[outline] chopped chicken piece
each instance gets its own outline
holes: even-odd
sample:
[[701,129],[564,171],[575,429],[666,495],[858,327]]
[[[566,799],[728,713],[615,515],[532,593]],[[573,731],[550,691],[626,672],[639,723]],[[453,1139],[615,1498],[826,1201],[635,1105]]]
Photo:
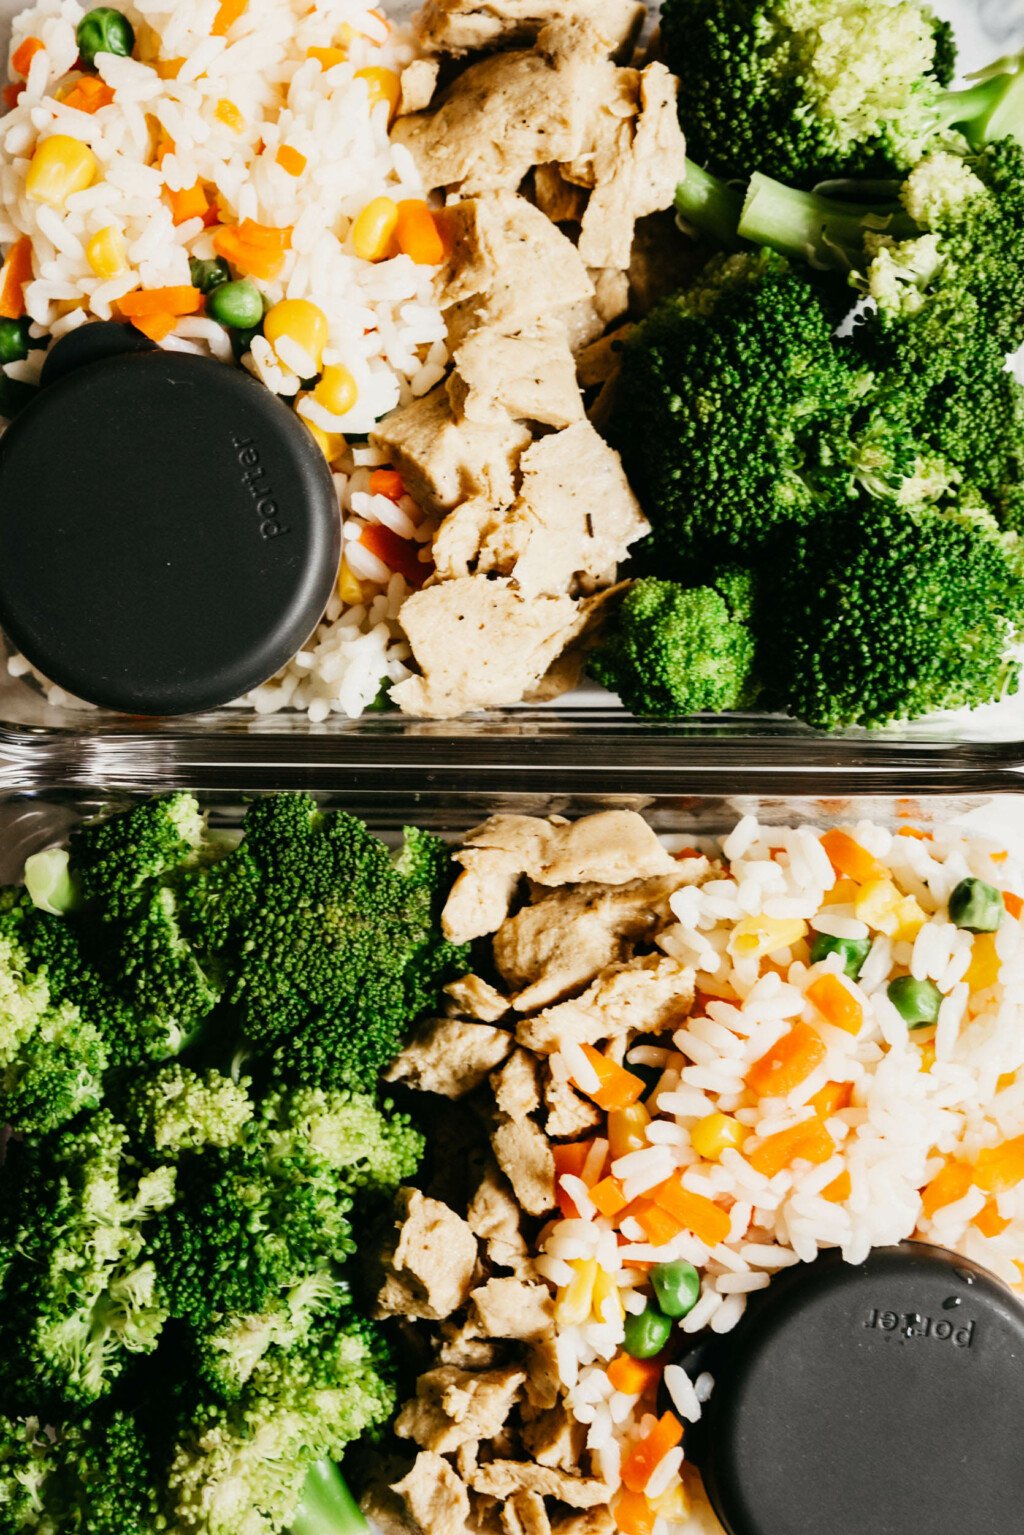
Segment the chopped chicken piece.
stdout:
[[576,1139],[599,1124],[603,1117],[602,1111],[590,1100],[578,1093],[565,1075],[557,1075],[551,1070],[544,1089],[544,1096],[548,1111],[544,1129],[550,1139]]
[[397,120],[392,137],[409,149],[428,190],[459,187],[464,197],[499,188],[515,189],[535,164],[574,161],[584,148],[588,127],[609,71],[603,39],[586,20],[552,21],[539,32],[534,50],[495,53],[466,68],[442,94],[434,111]]
[[[469,1477],[474,1473],[479,1463],[479,1441],[468,1441],[458,1447],[455,1453],[455,1464],[457,1472],[463,1481],[468,1481]],[[478,1495],[471,1494],[471,1506],[475,1505],[478,1500]]]
[[535,1112],[542,1106],[539,1079],[539,1063],[529,1051],[520,1049],[515,1051],[500,1069],[493,1072],[490,1081],[498,1111],[517,1121]]
[[525,1491],[516,1494],[504,1505],[502,1516],[504,1529],[508,1535],[551,1535],[551,1528],[543,1499],[537,1492]]
[[492,1135],[491,1141],[497,1161],[509,1180],[517,1199],[524,1210],[533,1215],[545,1214],[555,1207],[555,1168],[550,1146],[543,1132],[529,1119],[508,1121],[498,1126]]
[[567,343],[565,326],[555,318],[544,318],[521,330],[505,334],[487,325],[471,332],[454,353],[454,370],[446,384],[455,417],[484,425],[502,425],[507,417],[563,428],[583,419],[583,406],[576,378],[575,362]]
[[527,1360],[528,1364],[528,1378],[524,1389],[527,1400],[534,1409],[543,1410],[555,1407],[560,1400],[562,1387],[554,1329],[528,1346]]
[[618,1525],[609,1507],[598,1506],[588,1511],[570,1515],[557,1519],[553,1527],[553,1535],[616,1535]]
[[374,1530],[381,1535],[420,1535],[420,1527],[410,1518],[407,1505],[390,1487],[375,1482],[366,1488],[360,1500],[360,1508]]
[[451,1466],[440,1456],[428,1451],[421,1451],[408,1475],[392,1489],[403,1499],[412,1518],[424,1535],[465,1535],[470,1509],[468,1490]]
[[651,940],[669,919],[668,896],[689,881],[685,865],[676,865],[679,872],[612,888],[603,885],[583,884],[555,892],[506,920],[494,938],[494,957],[499,971],[513,993],[512,1001],[518,1011],[525,1013],[545,1007],[590,984],[600,972],[631,957],[631,949],[640,940]]
[[493,497],[479,496],[464,500],[446,516],[437,531],[431,549],[437,580],[447,582],[474,575],[481,546],[485,539],[502,521],[505,515],[505,507],[495,506]]
[[538,208],[554,223],[580,223],[587,204],[587,194],[585,190],[565,180],[558,165],[550,164],[537,166],[533,174],[533,197]]
[[500,1498],[508,1498],[523,1490],[532,1490],[543,1496],[550,1496],[573,1507],[584,1509],[607,1503],[612,1489],[604,1482],[597,1479],[575,1476],[553,1468],[543,1467],[531,1462],[520,1462],[508,1460],[494,1460],[477,1468],[470,1485],[477,1491],[487,1493]]
[[477,1242],[467,1223],[449,1207],[411,1188],[400,1189],[394,1204],[400,1221],[394,1248],[385,1257],[386,1280],[378,1296],[376,1314],[382,1317],[391,1315],[439,1320],[450,1315],[466,1300],[471,1288],[478,1255]]
[[586,1428],[576,1420],[563,1403],[545,1411],[525,1417],[521,1432],[524,1446],[540,1465],[572,1472],[579,1466],[586,1442]]
[[691,1009],[694,996],[694,970],[664,955],[646,955],[604,971],[583,994],[550,1008],[518,1024],[515,1038],[530,1050],[545,1055],[564,1049],[567,1044],[592,1044],[625,1036],[632,1032],[655,1033],[679,1026]]
[[524,197],[505,191],[459,202],[444,211],[452,252],[439,280],[451,351],[458,350],[474,330],[486,327],[510,336],[536,325],[539,317],[564,321],[576,304],[593,301],[594,285],[573,243]]
[[469,1206],[467,1220],[470,1227],[479,1240],[485,1243],[489,1260],[498,1267],[518,1269],[528,1257],[528,1247],[520,1229],[520,1208],[513,1197],[508,1183],[495,1164],[490,1164]]
[[580,386],[585,389],[604,385],[614,380],[621,370],[624,345],[634,327],[625,325],[592,343],[575,358]]
[[521,862],[513,851],[465,848],[454,854],[454,861],[462,865],[462,872],[456,880],[448,897],[442,916],[443,931],[452,943],[463,944],[495,931],[506,918],[523,874]]
[[465,849],[486,849],[515,856],[522,873],[534,884],[550,888],[588,882],[618,886],[643,878],[677,872],[681,866],[664,848],[650,825],[636,812],[622,810],[597,812],[574,821],[507,814],[496,814],[467,834],[454,861],[465,863]]
[[429,1019],[419,1025],[410,1041],[383,1074],[388,1082],[401,1081],[416,1089],[452,1099],[461,1098],[481,1084],[489,1072],[505,1059],[512,1045],[511,1036],[505,1031],[479,1022],[450,1018]]
[[514,495],[513,473],[521,453],[531,440],[528,428],[507,418],[500,425],[484,426],[469,421],[455,422],[443,383],[428,394],[397,409],[380,422],[371,436],[374,444],[386,453],[418,503],[436,515],[449,510],[468,497],[481,496],[496,505],[510,504]]
[[[449,1006],[460,1015],[491,1024],[506,1016],[509,1010],[509,1003],[494,987],[480,977],[470,973],[445,986],[444,991],[449,1000]],[[507,907],[499,921],[507,914]]]
[[627,555],[630,545],[651,530],[630,488],[618,454],[603,441],[588,421],[581,421],[560,432],[542,438],[522,453],[520,464],[522,482],[519,497],[483,546],[481,568],[512,576],[520,591],[529,596],[565,592],[580,578],[597,579]]
[[628,308],[629,302],[629,281],[627,271],[613,268],[591,268],[589,272],[595,291],[594,302],[596,313],[604,328],[621,318]]
[[401,73],[398,115],[403,116],[422,111],[430,105],[436,86],[440,66],[436,60],[418,58],[407,64]]
[[471,1373],[453,1366],[442,1366],[419,1376],[415,1398],[407,1402],[396,1419],[394,1431],[398,1437],[413,1440],[422,1448],[441,1454],[449,1453],[466,1443],[493,1439],[505,1423],[518,1393],[526,1378],[523,1370],[511,1366],[478,1374]]
[[677,82],[663,64],[654,62],[641,71],[618,70],[615,90],[604,99],[593,119],[583,153],[561,169],[566,179],[593,188],[581,225],[579,249],[588,267],[629,269],[636,220],[671,206],[676,188],[686,172],[686,147],[677,112]]
[[402,606],[401,621],[422,676],[412,676],[391,689],[391,697],[406,713],[439,719],[518,703],[544,675],[558,655],[584,630],[597,605],[595,598],[576,602],[568,596],[525,599],[507,579],[473,576],[439,583],[411,595]]
[[500,1341],[479,1338],[477,1329],[469,1322],[456,1323],[450,1320],[441,1325],[442,1342],[438,1354],[438,1362],[469,1370],[488,1370],[500,1364],[506,1351]]
[[470,1317],[477,1330],[486,1336],[530,1342],[554,1332],[554,1311],[552,1297],[545,1284],[526,1282],[514,1277],[495,1277],[472,1291]]
[[518,0],[427,0],[418,19],[418,41],[426,51],[460,55],[515,43],[531,43],[541,30],[553,20],[583,17],[593,26],[609,51],[629,50],[642,24],[645,13],[644,5],[633,0]]

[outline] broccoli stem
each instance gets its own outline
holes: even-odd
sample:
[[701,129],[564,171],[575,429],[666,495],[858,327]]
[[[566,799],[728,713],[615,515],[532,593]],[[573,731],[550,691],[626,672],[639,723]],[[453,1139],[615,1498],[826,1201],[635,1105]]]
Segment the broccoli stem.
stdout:
[[739,248],[742,242],[738,239],[737,232],[743,208],[743,194],[691,162],[687,161],[686,177],[675,190],[675,207],[679,218],[726,248]]
[[960,129],[976,150],[1010,136],[1024,144],[1024,71],[1019,68],[1024,59],[1023,55],[1015,63],[1019,66],[1012,71],[1000,71],[964,90],[945,94],[941,119],[945,127]]
[[854,270],[864,263],[865,235],[870,231],[887,234],[898,240],[910,239],[921,231],[896,201],[877,207],[823,197],[818,194],[798,191],[757,172],[751,179],[738,228],[739,236],[756,244],[771,247],[785,255],[807,261],[813,266],[826,269]]
[[300,1508],[292,1524],[290,1535],[368,1535],[369,1526],[335,1464],[323,1458],[311,1468],[306,1481]]

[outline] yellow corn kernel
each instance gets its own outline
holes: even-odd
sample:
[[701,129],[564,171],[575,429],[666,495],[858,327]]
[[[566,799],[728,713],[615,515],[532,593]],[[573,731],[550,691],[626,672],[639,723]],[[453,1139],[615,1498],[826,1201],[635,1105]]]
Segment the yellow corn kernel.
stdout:
[[653,1501],[652,1505],[659,1518],[671,1524],[685,1521],[689,1516],[691,1509],[691,1502],[686,1488],[683,1482],[679,1481],[659,1497]]
[[342,434],[328,432],[315,423],[304,417],[300,417],[303,423],[313,437],[329,465],[333,466],[341,458],[346,446],[346,440]]
[[893,935],[898,942],[913,942],[928,920],[927,916],[914,897],[906,896],[900,902],[896,914],[897,925]]
[[322,376],[312,392],[312,397],[315,402],[333,415],[341,416],[353,408],[358,398],[358,387],[350,371],[342,365],[335,365],[325,369]]
[[128,268],[125,244],[120,230],[115,226],[107,226],[92,237],[86,245],[86,258],[94,274],[101,279],[109,279],[119,275]]
[[558,1324],[563,1327],[583,1325],[591,1316],[595,1283],[598,1267],[595,1259],[575,1260],[569,1265],[574,1271],[575,1278],[558,1292],[555,1308],[555,1317]]
[[995,935],[991,933],[984,933],[974,936],[971,963],[966,973],[965,979],[971,991],[983,991],[995,985],[999,979],[1001,963],[996,948]]
[[900,916],[904,899],[892,881],[885,879],[868,881],[860,889],[854,904],[856,917],[869,927],[890,937],[895,936],[900,924]]
[[936,1057],[934,1038],[920,1045],[920,1068],[921,1072],[926,1073],[930,1072],[935,1063]]
[[351,234],[353,248],[358,258],[370,261],[379,261],[388,255],[398,220],[398,209],[394,200],[382,196],[374,199],[360,212],[353,224]]
[[88,146],[67,135],[57,134],[45,140],[38,145],[27,172],[25,190],[30,200],[58,208],[62,208],[70,196],[91,186],[96,178],[99,163]]
[[743,918],[735,927],[728,946],[731,954],[740,959],[759,958],[773,954],[784,948],[789,948],[806,936],[808,929],[806,922],[800,919],[779,919],[762,915]]
[[823,907],[844,904],[851,904],[855,901],[859,888],[853,880],[841,877],[834,885],[830,891],[826,892],[822,902]]
[[356,71],[355,78],[364,80],[367,85],[371,109],[383,100],[388,103],[389,123],[398,105],[400,93],[400,78],[394,71],[378,66],[370,66]]
[[592,1294],[592,1314],[595,1320],[600,1323],[616,1322],[621,1324],[624,1320],[625,1312],[619,1287],[612,1275],[599,1266],[595,1276]]
[[[318,62],[324,72],[346,61],[347,55],[344,47],[312,47],[307,50],[306,58]],[[350,27],[346,29],[354,36]]]
[[1015,1070],[1014,1072],[1005,1073],[998,1078],[997,1083],[997,1092],[1001,1092],[1010,1087],[1014,1086],[1017,1080],[1018,1074]]
[[361,584],[352,572],[346,562],[342,560],[338,575],[337,588],[339,597],[346,606],[354,606],[360,604],[363,599],[363,590]]
[[223,98],[218,101],[214,114],[216,118],[233,132],[240,132],[245,126],[245,118],[238,106],[231,99]]
[[158,75],[162,80],[176,80],[179,76],[185,62],[185,58],[173,58],[175,59],[161,60],[157,61],[155,68]]
[[701,1119],[691,1130],[691,1142],[700,1157],[712,1161],[718,1161],[725,1149],[740,1149],[748,1133],[745,1127],[732,1117],[716,1112]]
[[612,1162],[630,1153],[647,1148],[646,1130],[651,1121],[650,1113],[641,1102],[627,1107],[611,1111],[608,1116],[607,1132]]
[[312,362],[312,373],[318,373],[322,366],[323,352],[328,340],[328,320],[322,309],[307,300],[284,300],[273,306],[264,318],[264,334],[275,349],[279,341],[286,339],[299,346]]

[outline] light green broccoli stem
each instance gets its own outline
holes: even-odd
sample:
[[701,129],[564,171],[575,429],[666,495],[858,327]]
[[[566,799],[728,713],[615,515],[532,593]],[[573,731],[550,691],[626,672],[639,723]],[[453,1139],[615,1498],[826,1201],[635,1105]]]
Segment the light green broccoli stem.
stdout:
[[27,891],[35,907],[52,915],[64,915],[77,904],[78,896],[77,886],[69,872],[69,851],[65,848],[50,848],[29,856],[24,866],[24,880]]
[[1014,67],[993,73],[964,90],[945,93],[940,110],[940,121],[945,127],[959,129],[976,150],[1009,137],[1024,142],[1024,54],[1008,62]]
[[369,1526],[336,1466],[332,1461],[322,1459],[313,1466],[306,1480],[299,1510],[292,1523],[290,1535],[368,1535]]
[[769,247],[787,256],[804,260],[821,269],[856,270],[864,264],[866,237],[871,234],[886,235],[897,241],[912,238],[921,232],[898,202],[875,208],[796,190],[759,173],[752,177],[738,226],[740,236],[758,245]]
[[686,176],[676,189],[674,202],[677,215],[677,220],[708,236],[721,246],[730,249],[739,248],[741,243],[737,233],[743,209],[743,195],[692,162],[687,160]]

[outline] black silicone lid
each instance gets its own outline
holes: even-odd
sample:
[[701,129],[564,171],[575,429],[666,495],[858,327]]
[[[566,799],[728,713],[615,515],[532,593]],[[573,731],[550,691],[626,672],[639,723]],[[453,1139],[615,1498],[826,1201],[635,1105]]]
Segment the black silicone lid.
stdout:
[[1021,1535],[1024,1516],[1024,1309],[1010,1290],[976,1266],[951,1253],[909,1242],[902,1247],[876,1250],[862,1266],[848,1266],[834,1253],[778,1276],[729,1340],[728,1353],[709,1365],[717,1380],[697,1436],[705,1482],[719,1517],[731,1535],[959,1535]]
[[323,613],[338,571],[341,525],[331,472],[311,436],[291,410],[244,371],[213,360],[154,349],[126,356],[109,329],[91,326],[77,333],[76,352],[65,367],[55,346],[50,383],[0,440],[0,623],[18,648],[51,680],[80,697],[109,708],[140,714],[179,714],[222,705],[271,676],[305,642]]

